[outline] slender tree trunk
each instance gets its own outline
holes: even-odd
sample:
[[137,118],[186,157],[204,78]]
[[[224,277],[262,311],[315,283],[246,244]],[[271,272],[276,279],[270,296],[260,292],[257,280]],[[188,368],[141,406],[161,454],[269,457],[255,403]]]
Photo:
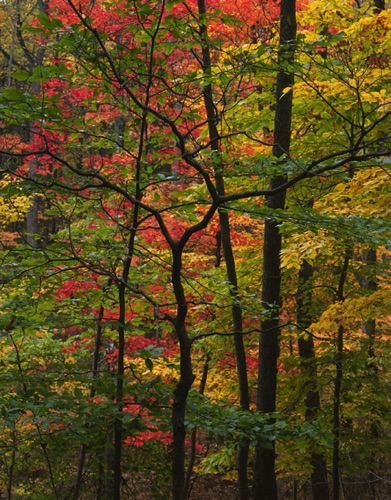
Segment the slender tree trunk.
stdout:
[[7,500],[12,500],[13,494],[12,492],[13,486],[14,469],[16,461],[17,439],[16,431],[12,429],[11,433],[12,439],[12,444],[11,461],[9,466],[8,467],[7,490]]
[[[38,235],[39,231],[39,210],[40,200],[38,196],[33,196],[32,203],[29,208],[26,215],[26,243],[33,248],[39,248],[39,243]],[[28,177],[34,182],[37,178],[38,160],[34,156],[29,162],[29,168]],[[31,85],[34,92],[38,93],[40,89],[40,82],[33,82]],[[30,140],[33,141],[36,133],[36,127],[31,123],[30,125],[31,129]],[[43,52],[40,58],[35,65],[41,64],[43,59]]]
[[123,432],[122,425],[122,404],[123,398],[124,376],[125,332],[126,293],[126,289],[124,284],[119,284],[118,288],[119,306],[119,318],[118,316],[119,325],[117,329],[118,351],[116,381],[116,403],[117,407],[115,410],[116,415],[114,421],[114,434],[113,487],[113,500],[120,500],[121,496],[121,490],[122,476],[121,469],[122,447],[122,436]]
[[[39,244],[38,236],[39,228],[39,205],[40,201],[39,197],[34,197],[26,216],[26,241],[32,248],[38,248]],[[31,53],[27,51],[26,46],[24,42],[23,35],[20,29],[21,25],[19,24],[17,28],[17,36],[26,58],[30,65],[30,71],[32,71],[43,64],[46,50],[45,44],[40,45],[37,51],[36,57],[32,57]],[[32,158],[29,163],[29,176],[33,181],[36,179],[38,163],[37,158]],[[40,13],[47,13],[47,6],[46,1],[38,0],[37,5]],[[38,94],[41,88],[40,82],[31,82],[31,87],[32,91]],[[33,123],[31,123],[31,140],[33,140],[36,131]],[[18,7],[18,21],[20,24],[20,11]]]
[[[248,411],[250,406],[246,355],[243,336],[243,331],[242,308],[238,300],[238,286],[236,270],[230,234],[230,226],[228,212],[219,211],[222,240],[222,244],[228,280],[231,287],[231,297],[233,301],[232,310],[232,316],[234,332],[234,343],[239,389],[239,401],[242,408]],[[238,484],[239,500],[245,500],[249,497],[248,484],[248,463],[249,445],[248,441],[244,441],[239,445],[237,459]]]
[[[103,306],[100,306],[97,321],[93,356],[92,365],[92,377],[93,381],[90,387],[89,396],[92,399],[95,395],[96,388],[95,383],[98,377],[99,369],[99,356],[101,344],[102,330],[102,325],[101,323],[103,318],[104,310]],[[87,446],[83,443],[80,447],[79,454],[77,471],[74,482],[72,500],[78,500],[80,494],[82,483],[82,478],[85,460]]]
[[[374,292],[378,289],[377,275],[376,271],[377,263],[377,254],[376,249],[368,249],[362,253],[362,260],[366,267],[366,275],[360,279],[360,284],[363,290]],[[362,329],[367,336],[368,346],[368,368],[371,373],[371,375],[377,378],[378,370],[375,360],[374,344],[376,333],[376,319],[370,319],[363,324]],[[379,13],[385,9],[385,0],[374,0],[374,12]],[[374,438],[378,438],[378,426],[376,422],[372,426],[372,434]]]
[[185,500],[187,492],[185,490],[185,439],[186,435],[185,422],[186,405],[188,394],[195,377],[192,370],[191,349],[191,343],[186,330],[186,319],[188,307],[182,283],[181,273],[182,265],[182,247],[173,247],[172,282],[177,304],[177,314],[175,322],[175,328],[180,347],[180,377],[174,392],[174,398],[172,412],[172,424],[173,434],[172,459],[173,500]]
[[[265,307],[269,310],[268,315],[261,323],[261,332],[259,342],[258,388],[257,397],[257,410],[266,413],[274,412],[276,408],[277,374],[277,364],[279,353],[279,321],[281,276],[280,261],[281,239],[276,218],[268,217],[265,221],[263,259],[262,300]],[[280,16],[280,40],[279,61],[282,66],[277,76],[276,108],[275,115],[273,156],[280,157],[289,154],[291,135],[292,105],[292,90],[285,94],[283,90],[293,85],[293,75],[283,66],[293,61],[295,48],[296,30],[296,5],[295,0],[282,0]],[[253,499],[277,500],[277,487],[275,471],[275,449],[266,449],[257,444],[255,452],[253,488]],[[274,209],[283,209],[285,204],[285,191],[267,198],[267,207]],[[271,189],[277,188],[285,182],[285,176],[281,175],[273,178],[270,185]]]
[[[320,398],[317,386],[317,375],[315,353],[313,337],[310,335],[306,338],[300,337],[298,341],[299,353],[301,360],[301,365],[306,375],[306,382],[309,387],[305,400],[306,409],[305,412],[305,418],[307,422],[311,422],[315,421],[320,410]],[[297,297],[297,323],[299,328],[303,330],[308,329],[312,322],[312,302],[311,281],[313,273],[313,268],[307,261],[303,261],[299,274],[299,283]],[[318,500],[329,500],[329,491],[327,477],[327,467],[325,459],[318,453],[314,451],[311,455],[312,472],[311,473],[312,498]]]
[[[341,424],[340,419],[341,397],[341,391],[343,375],[343,357],[344,335],[344,328],[341,324],[337,330],[335,364],[336,370],[334,384],[333,411],[333,460],[332,464],[333,478],[333,500],[339,500],[340,480],[340,472],[339,468],[340,456],[340,432]],[[338,302],[344,302],[344,288],[346,280],[348,268],[351,256],[351,250],[347,249],[345,253],[344,261],[342,266],[336,298]]]
[[[249,394],[246,356],[243,335],[243,329],[242,308],[238,300],[238,284],[234,254],[231,240],[229,214],[223,208],[219,213],[221,241],[228,280],[230,285],[232,304],[232,319],[234,331],[234,343],[239,389],[239,400],[242,408],[248,410],[250,405]],[[217,127],[217,121],[214,104],[212,84],[208,84],[203,90],[205,107],[207,116],[210,142],[212,151],[221,152]],[[239,445],[237,461],[239,500],[247,500],[249,496],[248,485],[248,463],[249,443],[245,441]],[[198,10],[200,18],[200,35],[202,43],[202,57],[204,74],[211,76],[211,59],[207,29],[207,26],[204,21],[206,12],[205,0],[198,0]],[[224,178],[220,166],[215,172],[217,193],[221,196],[225,194]]]
[[[191,476],[193,471],[196,455],[196,448],[197,432],[196,428],[192,431],[191,438],[191,447],[189,459],[186,473],[184,489],[184,494],[185,498],[188,498],[190,491],[190,484]],[[210,357],[207,353],[204,366],[199,389],[199,393],[203,395],[205,390],[209,368]]]
[[343,339],[344,329],[342,325],[340,325],[337,334],[337,349],[335,359],[336,372],[334,382],[333,413],[333,457],[332,461],[333,483],[333,500],[339,500],[340,475],[339,466],[340,442],[340,412],[341,400],[340,396],[341,392],[341,387],[343,375],[342,359],[343,351]]
[[[118,292],[119,308],[117,336],[118,344],[118,351],[116,381],[116,403],[118,406],[116,410],[116,416],[114,420],[114,449],[113,472],[113,496],[114,500],[120,500],[121,496],[122,473],[121,472],[122,446],[123,435],[122,420],[122,407],[124,388],[125,366],[124,360],[125,354],[125,335],[126,313],[127,308],[126,299],[127,296],[126,287],[134,254],[135,242],[136,234],[139,222],[139,207],[136,203],[133,207],[132,222],[127,248],[127,253],[124,260],[121,278],[117,284]],[[146,113],[144,114],[140,134],[140,138],[138,158],[136,165],[136,173],[135,177],[136,191],[136,199],[141,201],[142,195],[140,186],[141,170],[141,159],[143,154],[144,144],[144,136],[147,125]]]
[[[366,336],[363,341],[363,348],[366,352],[367,359],[366,364],[366,376],[370,381],[375,392],[381,382],[379,376],[379,370],[376,358],[375,346],[376,332],[376,318],[366,320],[362,325],[362,331]],[[362,260],[364,267],[365,276],[359,276],[359,282],[363,291],[373,293],[378,289],[377,272],[377,254],[376,249],[370,249],[362,252]],[[379,433],[381,426],[381,420],[375,417],[370,424],[370,436],[375,444],[379,438]],[[377,485],[374,481],[371,487],[373,498],[376,498]],[[370,462],[373,462],[373,457],[371,456]]]
[[[39,198],[35,196],[27,212],[26,217],[26,243],[32,247],[37,248],[39,247],[38,232],[39,205]],[[35,159],[30,161],[30,168],[29,177],[32,181],[36,179],[35,168],[34,164],[36,163]]]
[[[126,301],[127,295],[127,286],[130,270],[134,254],[136,235],[139,223],[139,205],[134,203],[132,214],[131,226],[121,276],[117,283],[119,308],[117,333],[118,349],[116,381],[116,415],[114,421],[114,445],[113,468],[113,500],[120,500],[121,496],[122,476],[122,464],[121,466],[123,439],[122,408],[124,389],[125,367],[124,359],[125,357],[125,347],[126,317],[127,305]],[[142,198],[142,193],[140,184],[142,167],[142,159],[144,154],[145,140],[148,124],[146,111],[143,114],[139,135],[138,154],[136,163],[135,180],[135,198],[140,201]],[[121,141],[116,142],[116,148],[123,147],[123,141],[125,122],[121,120],[117,127],[117,131],[122,137]],[[146,95],[146,103],[148,103],[151,83],[149,80]]]
[[[378,367],[375,360],[376,356],[374,348],[376,333],[376,319],[368,319],[362,326],[363,333],[366,334],[367,354],[368,359],[367,366],[368,376],[374,381],[378,379]],[[374,292],[378,289],[376,270],[377,264],[377,254],[375,249],[370,249],[363,252],[362,256],[362,260],[365,265],[366,276],[360,279],[361,288],[365,291]],[[379,421],[374,421],[371,425],[371,433],[373,438],[376,439],[379,437]]]

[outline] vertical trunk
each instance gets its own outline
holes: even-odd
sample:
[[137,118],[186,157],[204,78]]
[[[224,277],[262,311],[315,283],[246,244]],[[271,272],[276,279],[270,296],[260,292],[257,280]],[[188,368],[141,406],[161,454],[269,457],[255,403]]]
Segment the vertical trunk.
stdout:
[[176,387],[174,395],[174,399],[172,413],[173,442],[172,449],[172,467],[173,489],[173,500],[185,500],[187,496],[185,489],[185,439],[186,435],[185,426],[185,417],[187,397],[194,378],[191,368],[190,343],[186,347],[182,342],[181,349],[181,366],[189,373],[185,374],[182,370],[181,378]]
[[[301,364],[306,376],[306,381],[309,387],[305,401],[306,408],[305,413],[305,418],[307,422],[315,421],[320,410],[320,399],[319,392],[317,388],[317,375],[314,344],[313,337],[308,335],[308,338],[299,338],[298,343]],[[312,321],[312,313],[311,315],[312,303],[311,280],[313,273],[313,267],[306,261],[304,261],[299,272],[299,283],[297,297],[297,324],[300,329],[305,330],[311,325]],[[312,452],[311,457],[312,470],[311,475],[312,497],[317,500],[329,500],[329,491],[327,479],[327,468],[325,459],[318,452]]]
[[[365,271],[366,275],[360,278],[360,283],[362,290],[374,293],[378,288],[376,271],[377,261],[377,254],[375,249],[370,249],[362,252],[362,260],[365,265]],[[372,379],[377,379],[378,369],[375,360],[375,356],[374,345],[376,333],[376,319],[370,319],[363,323],[362,328],[363,333],[367,335],[367,354],[368,358],[367,367],[369,374]],[[374,438],[378,437],[377,425],[373,424],[372,429],[372,434]]]
[[[265,222],[263,257],[262,301],[269,311],[268,316],[262,321],[259,343],[258,389],[257,396],[257,410],[266,413],[274,412],[276,408],[277,374],[277,364],[279,353],[279,326],[280,292],[281,281],[280,268],[281,237],[279,232],[277,219],[268,216]],[[293,60],[294,56],[296,32],[296,5],[295,0],[282,0],[280,16],[280,40],[279,59],[281,68],[277,76],[276,109],[275,114],[273,156],[280,157],[289,154],[291,135],[292,103],[292,90],[284,94],[282,90],[293,85],[293,76],[284,66]],[[275,472],[275,449],[265,449],[257,445],[255,452],[253,488],[253,497],[257,499],[273,500],[277,499],[277,486]],[[267,198],[267,206],[273,209],[283,209],[285,204],[285,191]],[[277,188],[285,182],[285,176],[281,175],[273,178],[270,185],[271,189]]]
[[[26,219],[26,243],[34,248],[38,248],[39,244],[38,234],[39,230],[39,209],[40,199],[35,196],[27,212]],[[28,177],[34,182],[37,178],[38,158],[32,158],[29,163],[29,170]],[[32,82],[32,90],[37,93],[40,91],[40,82]],[[33,141],[36,130],[35,125],[31,124],[31,135],[30,140]],[[43,59],[43,52],[39,61],[37,61],[37,65],[41,64]]]
[[[122,446],[123,431],[122,424],[122,407],[124,387],[125,367],[124,359],[125,355],[125,335],[126,311],[127,307],[126,302],[126,284],[129,278],[129,274],[134,253],[135,242],[136,234],[139,222],[139,207],[136,203],[133,208],[132,223],[127,246],[127,253],[124,260],[121,278],[117,286],[119,306],[117,337],[118,343],[118,351],[116,381],[116,395],[115,393],[117,407],[114,422],[114,446],[113,469],[113,500],[120,500],[121,496],[122,473],[121,472]],[[140,134],[139,157],[136,168],[136,197],[139,201],[142,197],[139,180],[141,173],[141,159],[143,152],[143,140],[146,124],[146,115],[144,119]]]
[[[366,268],[368,275],[361,280],[361,289],[373,292],[378,289],[376,270],[377,262],[377,254],[375,249],[370,249],[363,252],[362,257],[363,262],[366,264]],[[375,360],[374,344],[376,333],[376,319],[370,319],[364,323],[362,327],[363,333],[367,335],[368,349],[367,351],[368,355],[368,361],[367,366],[370,376],[377,378],[378,370]],[[374,13],[378,14],[385,9],[385,0],[374,0]],[[373,438],[377,439],[379,432],[379,426],[378,422],[373,422],[371,426],[371,433]]]
[[182,283],[181,273],[182,263],[182,247],[177,246],[173,246],[172,250],[173,254],[172,281],[177,304],[177,314],[175,322],[176,335],[179,341],[180,349],[180,377],[175,389],[172,413],[173,445],[172,446],[172,473],[173,487],[172,494],[173,500],[185,500],[187,493],[185,490],[185,439],[186,435],[185,422],[186,405],[188,394],[195,377],[192,370],[191,351],[191,343],[186,330],[186,319],[188,307]]
[[[340,473],[339,468],[340,446],[340,429],[341,425],[340,421],[341,391],[343,375],[343,355],[344,333],[344,329],[341,324],[337,330],[335,364],[336,370],[334,384],[333,409],[333,459],[332,463],[333,481],[333,500],[339,500]],[[344,288],[346,280],[349,263],[351,255],[351,252],[348,248],[345,253],[344,261],[342,267],[336,298],[338,302],[343,302],[344,298]]]
[[[101,344],[102,330],[102,325],[101,323],[103,318],[104,310],[103,306],[101,306],[98,314],[96,331],[95,336],[94,348],[92,366],[92,375],[93,381],[91,385],[89,393],[89,397],[92,398],[95,396],[95,383],[98,377],[99,369],[99,356]],[[72,498],[74,500],[78,500],[80,494],[82,483],[82,477],[84,466],[87,446],[83,443],[80,447],[79,454],[77,471],[76,476],[74,482]]]
[[343,344],[343,338],[344,330],[342,325],[340,325],[337,334],[337,349],[335,359],[336,372],[334,382],[333,411],[333,456],[332,461],[333,483],[333,500],[339,500],[340,473],[339,468],[340,432],[340,411],[341,401],[340,397],[343,372],[342,364]]
[[[248,383],[246,355],[242,332],[243,331],[242,308],[237,299],[238,295],[238,283],[230,230],[229,214],[224,209],[219,211],[221,242],[229,284],[231,288],[232,308],[232,318],[234,333],[234,343],[239,389],[239,400],[242,408],[248,410],[250,405]],[[210,142],[212,151],[220,152],[219,134],[216,125],[217,121],[214,104],[212,84],[208,84],[203,89],[205,109],[207,116]],[[237,461],[239,500],[248,500],[248,474],[247,470],[249,446],[249,442],[245,441],[239,445]],[[200,34],[202,45],[202,53],[203,71],[207,76],[211,76],[211,60],[207,28],[204,20],[206,12],[205,0],[198,0],[198,10],[200,18]],[[224,196],[225,188],[221,165],[215,172],[217,193]]]
[[[122,408],[124,388],[125,368],[124,357],[125,359],[125,352],[126,312],[127,308],[126,299],[127,295],[126,290],[126,283],[128,283],[129,275],[134,254],[137,229],[139,224],[139,204],[133,206],[131,225],[121,277],[117,284],[119,307],[117,335],[118,345],[118,351],[116,381],[116,393],[115,395],[117,407],[113,427],[114,434],[113,479],[113,500],[120,500],[121,496],[122,474],[122,469],[121,465],[122,455],[123,428],[122,419]],[[142,119],[139,135],[138,154],[136,163],[135,180],[135,197],[138,201],[142,199],[142,193],[140,184],[142,164],[142,159],[144,152],[144,140],[148,125],[146,112],[144,112]],[[120,121],[122,127],[120,131],[123,139],[124,133],[125,122]],[[120,148],[124,142],[117,143],[116,147]],[[148,88],[146,102],[148,102],[149,96],[149,86]],[[108,454],[110,454],[110,449],[108,446]]]
[[104,473],[103,480],[104,478],[103,489],[103,496],[104,500],[113,500],[114,486],[114,461],[113,432],[113,428],[109,427],[106,432],[105,451],[105,464]]
[[[245,349],[242,331],[243,331],[242,309],[238,299],[238,286],[236,270],[230,234],[230,227],[228,213],[223,211],[219,212],[222,243],[223,250],[228,280],[231,286],[231,297],[233,301],[232,310],[232,316],[234,332],[234,343],[239,389],[239,399],[241,407],[246,410],[249,410],[250,403],[248,383],[247,364]],[[249,445],[247,441],[243,441],[239,446],[237,458],[238,485],[239,497],[240,500],[246,500],[249,494],[248,489],[248,461]]]
[[[266,413],[270,413],[276,411],[277,369],[277,364],[279,353],[279,319],[280,297],[280,266],[279,255],[281,248],[281,239],[275,219],[266,219],[265,224],[263,262],[262,300],[269,309],[268,318],[262,321],[259,345],[258,387],[257,396],[257,410]],[[277,500],[277,488],[275,472],[275,451],[273,443],[273,449],[266,449],[257,444],[255,452],[253,487],[253,498],[257,499],[272,500]],[[273,208],[283,208],[285,196],[274,197]]]
[[[366,320],[362,325],[362,331],[366,336],[363,342],[363,347],[366,351],[367,360],[365,369],[367,378],[370,380],[373,388],[372,390],[376,392],[376,388],[381,384],[378,371],[379,371],[377,362],[375,349],[376,327],[376,320],[374,318]],[[362,252],[362,261],[364,265],[365,276],[359,277],[360,286],[364,292],[374,293],[378,289],[377,272],[377,253],[375,249],[370,249]],[[375,445],[379,437],[379,433],[381,426],[381,421],[377,416],[370,422],[370,437]],[[377,485],[375,481],[371,487],[374,499],[376,496]],[[375,462],[371,452],[370,463]]]
[[7,489],[7,500],[12,500],[13,494],[12,490],[13,488],[13,478],[14,468],[16,461],[17,439],[16,431],[12,429],[11,433],[12,437],[12,443],[11,462],[8,468]]
[[[39,198],[34,196],[32,203],[29,208],[26,215],[26,243],[33,248],[38,248],[39,245],[38,234],[39,204]],[[32,181],[36,179],[35,170],[36,159],[30,161],[30,168],[29,177]]]
[[[27,213],[26,220],[26,230],[27,234],[26,239],[27,243],[34,248],[38,248],[39,242],[37,237],[38,233],[39,215],[39,205],[40,199],[37,197],[33,197],[33,202]],[[45,55],[46,47],[44,43],[41,44],[38,49],[35,57],[28,51],[24,42],[23,36],[19,24],[18,28],[17,35],[25,56],[30,65],[31,72],[37,67],[41,66],[43,64]],[[29,165],[29,177],[34,181],[36,178],[36,173],[38,165],[38,160],[35,158],[31,158]],[[47,6],[46,2],[42,0],[37,1],[38,10],[42,13],[47,13]],[[41,87],[40,82],[32,82],[31,87],[33,92],[38,93]],[[31,140],[34,140],[35,130],[35,126],[31,122]],[[18,9],[18,20],[20,24],[20,12]]]
[[[196,455],[196,448],[197,432],[196,428],[192,431],[191,440],[191,447],[188,465],[186,473],[184,488],[184,497],[188,498],[190,491],[190,484],[191,476],[193,471]],[[201,380],[199,389],[199,393],[202,395],[204,392],[206,385],[209,368],[210,357],[207,353]]]
[[119,325],[117,330],[118,348],[117,368],[116,379],[116,400],[117,408],[115,409],[114,430],[114,434],[113,487],[113,500],[120,500],[121,496],[121,490],[122,476],[121,469],[122,447],[122,404],[123,398],[124,376],[125,372],[124,367],[125,341],[125,323],[126,301],[126,292],[125,285],[121,283],[118,287],[119,305],[119,318],[118,316]]

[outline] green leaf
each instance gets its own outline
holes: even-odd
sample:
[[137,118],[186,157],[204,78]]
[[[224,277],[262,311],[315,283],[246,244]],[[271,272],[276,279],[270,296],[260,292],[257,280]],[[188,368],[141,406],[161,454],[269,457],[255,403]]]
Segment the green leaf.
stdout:
[[13,76],[15,80],[20,81],[26,81],[30,78],[31,74],[27,71],[22,69],[18,69],[18,70],[14,72]]
[[146,359],[145,357],[145,364],[148,369],[152,372],[153,368],[153,360],[152,362],[151,358],[147,357]]
[[57,28],[62,27],[63,27],[63,24],[61,20],[57,19],[52,19],[45,13],[39,13],[37,17],[40,22],[42,26],[52,31]]
[[6,99],[12,101],[16,101],[24,100],[24,94],[20,91],[14,88],[6,88],[8,89],[4,89],[1,95]]

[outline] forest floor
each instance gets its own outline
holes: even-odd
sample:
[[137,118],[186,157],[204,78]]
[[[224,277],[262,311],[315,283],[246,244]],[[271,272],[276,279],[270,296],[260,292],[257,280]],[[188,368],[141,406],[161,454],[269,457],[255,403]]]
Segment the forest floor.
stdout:
[[[193,481],[189,498],[191,500],[238,500],[238,494],[236,482],[224,479],[216,475],[197,476]],[[375,488],[370,488],[368,484],[362,484],[358,483],[350,485],[350,488],[344,488],[343,496],[344,500],[391,500],[391,491],[390,484],[380,484]],[[294,482],[288,481],[281,481],[279,485],[279,500],[311,500],[312,497],[309,486],[294,491]]]
[[193,481],[189,498],[191,500],[235,500],[238,498],[237,491],[237,486],[235,481],[231,481],[220,478],[216,475],[206,475],[204,476],[199,476]]

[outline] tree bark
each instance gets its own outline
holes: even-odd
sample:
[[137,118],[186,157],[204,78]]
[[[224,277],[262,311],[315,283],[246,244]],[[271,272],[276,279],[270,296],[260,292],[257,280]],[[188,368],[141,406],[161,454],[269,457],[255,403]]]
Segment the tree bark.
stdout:
[[[265,221],[263,256],[262,302],[268,311],[267,317],[262,320],[259,347],[257,410],[266,413],[273,413],[276,408],[277,376],[277,364],[279,353],[279,323],[281,276],[280,262],[281,240],[277,220],[273,217],[268,217]],[[293,85],[294,78],[285,65],[293,62],[295,49],[296,29],[296,0],[282,0],[280,16],[280,38],[279,61],[281,67],[277,76],[276,107],[275,114],[273,155],[279,158],[285,155],[289,155],[291,136],[292,106],[292,90],[284,94],[283,90]],[[253,499],[277,500],[277,485],[275,471],[275,448],[273,443],[272,449],[266,449],[257,444],[255,452],[253,487]],[[284,209],[286,192],[271,196],[267,200],[267,206],[272,209]],[[283,175],[277,175],[271,181],[270,188],[274,189],[282,185],[287,178]]]
[[[365,265],[365,271],[366,275],[359,278],[360,284],[363,291],[375,292],[378,288],[376,272],[377,260],[377,254],[375,249],[370,249],[362,252],[362,260]],[[362,328],[363,333],[367,335],[367,339],[368,369],[372,372],[372,376],[377,376],[378,370],[374,359],[375,355],[374,348],[374,344],[376,333],[376,319],[369,319],[363,323]]]
[[[40,198],[35,196],[26,216],[26,241],[32,248],[39,248],[39,243],[38,235],[39,229],[39,210]],[[46,45],[44,43],[40,44],[35,58],[27,48],[19,25],[17,28],[17,35],[20,45],[29,64],[31,73],[32,73],[34,69],[42,65],[44,61],[46,49]],[[29,163],[29,178],[35,181],[38,164],[38,159],[33,157]],[[38,9],[40,13],[47,13],[47,5],[45,1],[39,0],[37,2]],[[38,94],[42,85],[36,81],[31,83],[31,87],[32,91]],[[36,132],[34,124],[30,123],[31,136],[29,140],[33,140]],[[20,13],[18,10],[19,22],[20,20]]]
[[[227,276],[230,286],[230,291],[232,302],[232,318],[234,333],[234,344],[239,390],[239,396],[240,406],[247,411],[250,405],[246,356],[243,335],[243,327],[242,308],[238,300],[238,284],[235,260],[232,243],[229,215],[226,210],[220,209],[219,214],[221,245],[223,252]],[[203,89],[205,109],[207,115],[209,135],[211,150],[217,152],[221,152],[213,95],[212,84],[208,84]],[[238,490],[240,500],[245,500],[249,499],[248,476],[248,465],[249,443],[245,441],[239,445],[237,458]],[[202,46],[202,53],[203,71],[207,76],[211,76],[211,57],[207,30],[207,26],[203,20],[206,14],[205,0],[198,0],[198,12],[201,20],[199,29]],[[221,165],[215,170],[216,188],[218,195],[223,196],[225,192],[224,178]]]
[[180,377],[174,392],[174,398],[172,412],[172,424],[173,434],[172,459],[173,500],[185,500],[187,493],[185,489],[185,439],[186,435],[185,424],[185,416],[188,393],[192,385],[195,378],[192,367],[191,352],[191,342],[187,333],[185,320],[187,315],[188,308],[181,277],[183,246],[177,246],[172,249],[173,253],[172,280],[177,306],[177,313],[175,321],[175,329],[180,348]]
[[[92,398],[95,396],[96,388],[96,383],[99,372],[99,356],[101,344],[102,332],[102,321],[104,313],[104,307],[100,306],[97,320],[92,365],[92,381],[89,392],[89,397]],[[74,482],[72,500],[78,500],[81,491],[82,483],[82,478],[87,448],[88,447],[84,443],[80,446],[77,470]]]
[[[305,421],[310,422],[315,421],[320,410],[320,400],[319,391],[317,387],[317,374],[314,343],[313,338],[310,334],[307,338],[300,337],[298,341],[299,355],[302,368],[306,376],[306,382],[309,387],[305,399]],[[299,274],[299,282],[297,296],[297,323],[300,330],[307,330],[312,322],[312,302],[311,281],[313,274],[313,268],[307,261],[303,261]],[[329,491],[327,477],[327,465],[324,457],[315,451],[311,452],[311,459],[312,469],[311,476],[312,498],[318,500],[329,500]]]
[[[337,332],[336,345],[335,366],[336,370],[334,382],[333,409],[333,459],[332,463],[333,481],[333,500],[339,500],[340,478],[339,464],[340,454],[340,429],[341,425],[340,421],[341,393],[343,374],[343,357],[344,335],[344,328],[342,324],[339,327]],[[347,249],[345,253],[344,261],[342,266],[337,293],[336,299],[339,303],[344,301],[344,290],[351,254],[351,250]]]
[[[188,498],[190,491],[190,483],[195,461],[196,455],[197,427],[192,431],[191,438],[191,447],[189,459],[185,479],[185,483],[184,488],[185,498]],[[207,353],[199,388],[199,392],[202,396],[205,390],[209,368],[210,357]]]

